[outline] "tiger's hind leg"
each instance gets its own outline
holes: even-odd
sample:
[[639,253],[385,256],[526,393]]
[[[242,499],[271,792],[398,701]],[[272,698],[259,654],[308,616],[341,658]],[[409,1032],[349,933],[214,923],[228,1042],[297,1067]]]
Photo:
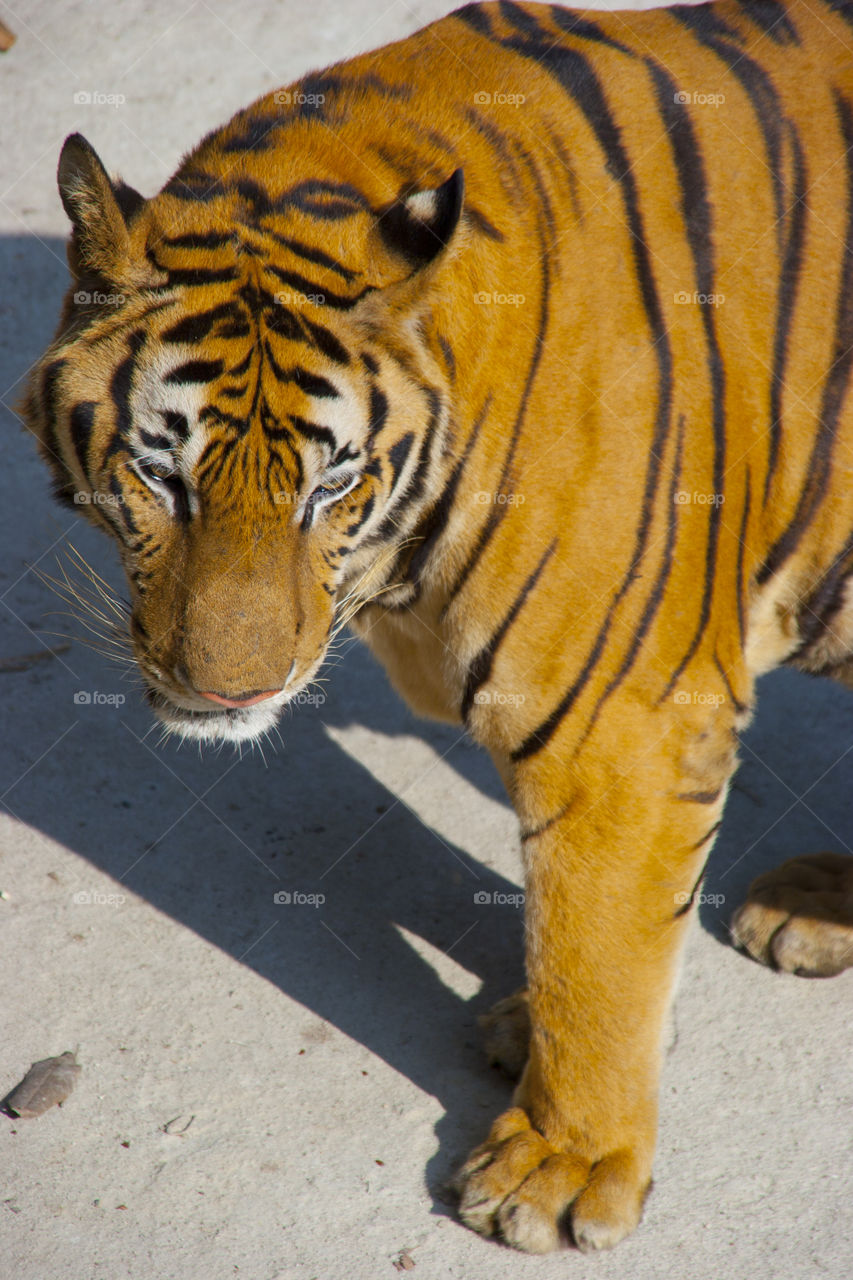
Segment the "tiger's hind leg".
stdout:
[[792,858],[752,881],[745,901],[734,914],[731,924],[733,941],[759,962],[782,971],[809,977],[831,977],[853,965],[853,858],[835,853],[820,853]]

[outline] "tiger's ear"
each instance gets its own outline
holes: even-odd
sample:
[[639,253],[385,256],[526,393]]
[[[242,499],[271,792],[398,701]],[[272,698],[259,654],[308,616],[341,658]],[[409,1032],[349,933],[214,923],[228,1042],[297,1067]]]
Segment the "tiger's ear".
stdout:
[[57,178],[60,197],[72,224],[71,265],[77,276],[93,273],[115,283],[124,276],[130,253],[128,225],[135,212],[144,202],[143,197],[132,188],[121,182],[113,184],[96,152],[81,134],[72,134],[65,141],[59,159]]
[[449,243],[459,221],[463,205],[464,185],[463,171],[460,167],[438,188],[416,190],[397,200],[380,215],[378,225],[380,236],[385,248],[408,263],[412,271],[418,271],[434,260]]

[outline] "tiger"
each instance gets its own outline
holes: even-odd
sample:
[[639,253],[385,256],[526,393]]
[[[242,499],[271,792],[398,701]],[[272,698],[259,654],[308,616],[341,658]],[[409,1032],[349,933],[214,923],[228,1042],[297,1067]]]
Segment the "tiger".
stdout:
[[[611,1248],[637,1226],[651,1185],[664,1031],[684,944],[762,673],[784,664],[853,684],[853,402],[853,4],[843,0],[734,0],[619,14],[503,0],[466,6],[398,42],[310,74],[262,98],[205,137],[153,199],[111,176],[84,137],[70,135],[59,156],[58,190],[70,223],[70,284],[55,339],[33,370],[21,411],[63,499],[115,539],[129,585],[129,638],[150,706],[169,734],[201,743],[258,742],[320,670],[335,627],[345,618],[416,713],[459,725],[492,756],[518,818],[524,878],[526,986],[485,1020],[494,1058],[517,1077],[511,1102],[453,1178],[463,1223],[528,1253]],[[732,920],[733,940],[757,961],[794,974],[827,975],[853,964],[853,863],[841,854],[800,857],[758,880]]]

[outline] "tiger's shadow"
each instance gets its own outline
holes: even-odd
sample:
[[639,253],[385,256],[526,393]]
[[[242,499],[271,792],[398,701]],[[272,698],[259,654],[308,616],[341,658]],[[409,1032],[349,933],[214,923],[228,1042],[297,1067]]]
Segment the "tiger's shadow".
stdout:
[[[75,647],[58,660],[4,675],[16,716],[16,735],[6,735],[0,745],[11,813],[75,851],[375,1053],[440,1102],[447,1112],[438,1129],[451,1135],[431,1163],[430,1182],[435,1188],[509,1098],[508,1086],[487,1067],[480,1051],[474,1016],[522,982],[521,912],[501,900],[516,894],[518,886],[468,853],[465,834],[504,793],[488,757],[463,743],[454,729],[417,721],[397,699],[368,655],[355,647],[331,673],[326,702],[284,721],[285,748],[266,767],[256,755],[235,766],[228,757],[153,750],[142,739],[151,722],[140,700],[98,657]],[[849,830],[850,802],[828,773],[811,794],[815,802],[786,809],[836,759],[838,740],[853,741],[853,700],[832,685],[783,672],[767,679],[760,712],[745,739],[744,760],[709,867],[698,912],[704,927],[724,941],[727,920],[750,879],[790,855],[820,846],[845,847],[827,833]],[[38,649],[31,630],[54,605],[45,589],[26,568],[72,524],[49,500],[45,473],[30,439],[6,425],[7,467],[0,479],[13,556],[4,593],[2,656]],[[455,838],[434,831],[328,733],[355,726],[393,740],[419,735],[485,798],[463,815]],[[0,268],[29,282],[25,313],[0,338],[5,387],[13,383],[46,343],[65,282],[62,242],[12,237],[0,242]],[[76,522],[69,535],[100,570],[115,562],[104,539]],[[74,704],[80,689],[121,690],[128,700],[121,708]],[[787,733],[793,699],[798,711],[796,740]],[[275,902],[274,893],[290,893],[291,902]],[[449,955],[455,977],[442,972]]]

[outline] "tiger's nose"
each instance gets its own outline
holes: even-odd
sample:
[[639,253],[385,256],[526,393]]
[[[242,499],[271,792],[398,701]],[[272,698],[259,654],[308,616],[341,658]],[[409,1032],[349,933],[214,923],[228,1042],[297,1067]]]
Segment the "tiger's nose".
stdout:
[[260,692],[254,691],[235,697],[227,697],[211,691],[199,691],[200,695],[210,701],[227,708],[234,709],[252,706],[276,695],[281,690],[275,689]]

